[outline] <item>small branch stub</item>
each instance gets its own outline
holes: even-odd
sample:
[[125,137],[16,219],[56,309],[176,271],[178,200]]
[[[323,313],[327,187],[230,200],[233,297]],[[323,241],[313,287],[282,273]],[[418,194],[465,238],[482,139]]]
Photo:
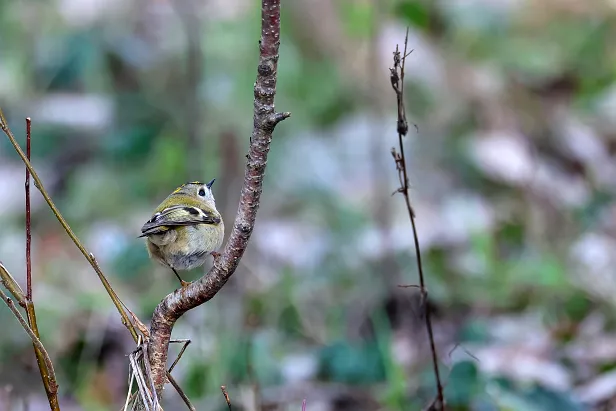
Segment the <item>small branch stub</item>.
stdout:
[[220,387],[226,402],[228,407],[229,411],[232,411],[231,401],[225,386],[224,385]]

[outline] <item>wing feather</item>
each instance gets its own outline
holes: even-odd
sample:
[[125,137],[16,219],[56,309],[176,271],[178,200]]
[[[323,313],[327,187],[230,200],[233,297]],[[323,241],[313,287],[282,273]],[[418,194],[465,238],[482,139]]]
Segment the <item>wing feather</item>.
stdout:
[[198,207],[188,206],[173,206],[165,209],[160,212],[154,214],[151,219],[144,224],[141,230],[142,234],[140,237],[156,234],[161,234],[175,226],[182,226],[202,224],[218,225],[221,221],[220,216],[211,211],[204,210]]

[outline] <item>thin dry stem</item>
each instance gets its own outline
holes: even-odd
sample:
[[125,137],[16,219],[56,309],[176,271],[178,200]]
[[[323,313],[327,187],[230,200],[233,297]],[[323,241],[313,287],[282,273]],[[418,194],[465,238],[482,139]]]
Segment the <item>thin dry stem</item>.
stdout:
[[262,0],[262,19],[259,63],[257,69],[257,77],[254,88],[254,112],[253,127],[239,206],[233,229],[222,253],[208,273],[188,286],[177,290],[163,299],[154,312],[151,323],[149,352],[154,382],[159,395],[164,385],[169,343],[174,324],[185,312],[202,304],[214,297],[235,271],[246,248],[253,230],[262,191],[262,186],[273,130],[279,122],[289,117],[290,113],[275,112],[274,101],[276,90],[276,77],[280,36],[280,0]]
[[151,368],[148,359],[149,358],[147,350],[148,348],[147,344],[142,344],[143,358],[143,362],[145,370],[145,376],[147,377],[148,387],[148,391],[149,389],[153,398],[153,406],[154,410],[158,410],[159,399],[155,389],[154,384],[151,378],[152,374]]
[[[50,369],[49,362],[37,344],[33,342],[33,346],[39,370],[49,403],[53,410],[53,405],[57,403],[57,382],[53,373],[53,368]],[[33,332],[40,342],[40,336],[37,323],[35,309],[33,301],[27,299],[26,306],[27,320]]]
[[52,395],[49,399],[51,411],[60,411],[60,408],[57,396],[58,385],[53,365],[49,356],[42,343],[23,317],[15,305],[12,299],[9,297],[0,289],[0,298],[4,301],[30,337],[38,352],[40,352],[46,368],[48,372],[45,376],[49,386],[49,389]]
[[[26,256],[27,292],[26,297],[28,301],[32,301],[32,283],[31,260],[31,218],[30,195],[30,173],[27,167],[25,173],[25,206],[26,228]],[[29,161],[31,158],[31,119],[26,117],[27,155]]]
[[[129,316],[126,311],[128,310],[119,298],[99,266],[94,255],[88,251],[74,233],[54,203],[51,198],[26,155],[21,148],[9,127],[5,117],[0,108],[0,128],[5,134],[24,163],[34,182],[36,187],[41,193],[53,213],[73,242],[93,268],[99,278],[117,310],[120,314],[123,324],[129,331],[135,342],[139,341],[137,329],[148,331],[144,324],[131,312],[133,319],[137,325],[137,327],[132,323]],[[0,282],[7,288],[22,307],[26,308],[26,296],[21,288],[0,262]],[[175,386],[181,396],[186,397],[177,384]],[[165,375],[169,378],[170,374],[165,371]],[[147,340],[149,336],[144,334]]]
[[41,193],[50,208],[68,235],[86,259],[94,269],[121,316],[122,322],[132,335],[135,341],[137,341],[137,333],[126,312],[123,307],[122,303],[98,265],[94,255],[88,251],[74,233],[58,209],[45,189],[41,180],[23,151],[17,142],[7,123],[1,109],[0,112],[0,127],[7,136],[16,151],[28,169],[37,188]]
[[183,345],[176,359],[172,364],[168,370],[168,373],[171,373],[173,369],[177,364],[181,358],[191,341],[190,339],[186,339],[182,340],[172,340],[169,342],[174,343],[183,343]]
[[134,397],[134,395],[131,395],[133,384],[135,380],[135,378],[131,368],[130,370],[129,368],[129,385],[126,398],[125,404],[123,408],[123,411],[127,411],[130,403]]
[[132,372],[136,380],[140,397],[141,398],[141,402],[147,411],[155,411],[154,407],[154,402],[147,388],[146,378],[143,374],[142,370],[138,363],[139,356],[143,357],[143,354],[139,348],[138,351],[133,353],[129,356],[129,360]]
[[224,385],[220,387],[226,402],[228,406],[229,411],[232,411],[231,401],[225,386]]
[[187,406],[189,410],[194,411],[196,411],[196,409],[192,404],[187,396],[183,391],[179,385],[168,371],[167,376],[167,377],[170,383],[176,390],[179,395]]
[[401,56],[397,45],[394,54],[394,67],[390,69],[390,78],[392,86],[396,94],[398,114],[397,125],[399,153],[392,147],[392,155],[394,159],[400,182],[400,186],[397,191],[403,194],[412,228],[419,278],[419,287],[421,295],[421,305],[424,309],[424,317],[429,340],[433,367],[436,383],[437,397],[430,407],[435,410],[445,410],[445,404],[438,363],[438,356],[434,340],[430,311],[427,303],[428,292],[425,286],[425,280],[415,219],[416,215],[410,201],[409,188],[409,181],[404,150],[403,137],[408,133],[408,123],[404,103],[404,70],[406,57],[411,53],[407,51],[409,31],[407,27],[404,46],[404,52]]
[[[38,328],[32,290],[31,240],[32,242],[31,229],[31,214],[30,191],[30,172],[26,166],[25,173],[25,199],[26,251],[26,300],[25,305],[28,323],[36,336],[40,341],[40,334]],[[51,408],[58,402],[57,395],[57,383],[55,379],[50,378],[50,371],[48,368],[43,354],[36,344],[32,344],[35,354],[39,370],[49,403]],[[31,160],[31,120],[28,116],[26,119],[26,151],[28,160]]]
[[26,297],[23,291],[19,285],[2,263],[0,261],[0,283],[8,290],[19,305],[25,308],[26,306]]

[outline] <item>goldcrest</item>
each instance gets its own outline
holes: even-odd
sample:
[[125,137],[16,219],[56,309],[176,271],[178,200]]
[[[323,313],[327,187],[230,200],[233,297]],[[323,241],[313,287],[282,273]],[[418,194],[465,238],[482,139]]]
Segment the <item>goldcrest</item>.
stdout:
[[224,224],[222,218],[215,205],[215,200],[211,189],[215,179],[208,183],[192,182],[184,184],[171,193],[155,210],[153,215],[142,227],[140,237],[146,237],[146,243],[149,256],[157,262],[170,268],[179,279],[182,287],[186,287],[189,283],[182,280],[177,271],[188,270],[204,265],[208,255],[218,256],[217,250],[221,247],[224,236]]

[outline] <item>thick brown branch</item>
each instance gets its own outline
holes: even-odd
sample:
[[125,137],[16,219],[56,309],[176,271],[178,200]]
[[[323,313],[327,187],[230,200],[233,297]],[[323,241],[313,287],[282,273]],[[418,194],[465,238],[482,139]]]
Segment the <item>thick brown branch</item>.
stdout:
[[274,128],[281,121],[289,117],[291,113],[276,113],[274,107],[278,54],[280,39],[280,0],[262,0],[262,20],[259,61],[257,71],[257,77],[254,88],[254,123],[238,210],[232,231],[221,256],[207,274],[189,285],[170,294],[157,306],[152,318],[150,330],[149,354],[153,378],[157,391],[161,391],[165,382],[165,372],[172,329],[177,319],[187,311],[200,305],[213,298],[235,271],[246,248],[253,229],[262,191],[262,184]]

